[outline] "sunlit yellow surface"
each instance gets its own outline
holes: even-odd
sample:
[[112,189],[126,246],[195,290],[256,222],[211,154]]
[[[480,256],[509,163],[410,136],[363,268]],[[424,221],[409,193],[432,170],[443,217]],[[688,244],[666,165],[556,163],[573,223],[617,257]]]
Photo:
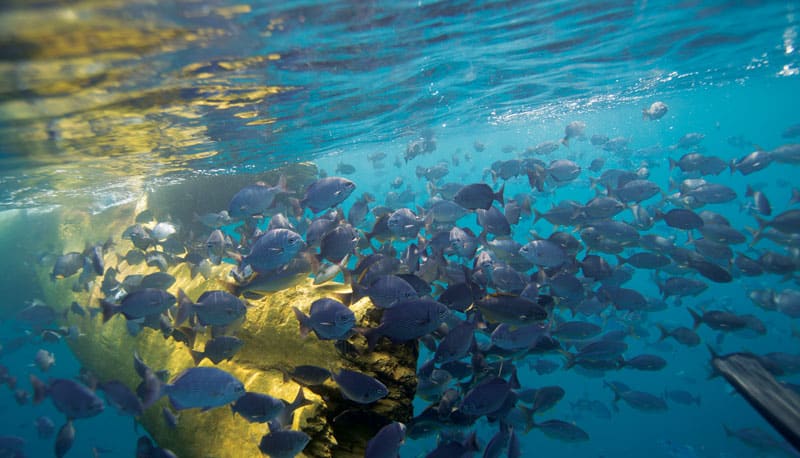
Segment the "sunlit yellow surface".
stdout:
[[[365,352],[363,339],[356,338],[356,345],[363,353],[356,362],[343,359],[331,341],[320,341],[314,336],[300,337],[298,324],[291,307],[295,306],[307,313],[312,300],[348,293],[350,287],[338,284],[316,287],[309,278],[301,284],[256,300],[249,300],[246,319],[236,334],[247,343],[231,361],[217,365],[243,381],[247,390],[265,393],[289,401],[295,397],[300,386],[291,381],[284,382],[282,373],[274,368],[311,364],[334,370],[345,367],[377,375],[390,389],[390,396],[367,408],[391,419],[408,420],[398,416],[401,411],[409,415],[415,382],[415,356],[404,346],[393,347],[391,352]],[[134,350],[153,370],[168,369],[171,378],[194,365],[188,346],[171,338],[165,339],[160,331],[145,328],[138,337],[131,337],[126,329],[124,317],[117,315],[103,325],[100,315],[93,318],[69,314],[68,323],[78,325],[84,335],[69,343],[82,365],[96,373],[101,380],[120,379],[133,389],[140,381],[133,368]],[[169,403],[164,397],[141,418],[141,422],[161,446],[169,448],[182,457],[245,457],[260,456],[257,446],[266,429],[266,425],[250,424],[224,406],[205,412],[194,409],[181,412],[178,429],[169,430],[160,410]],[[118,280],[132,274],[149,274],[158,270],[145,264],[130,267],[121,257],[133,246],[128,240],[119,240],[118,236],[133,220],[133,216],[147,207],[147,200],[143,200],[93,216],[80,211],[64,211],[58,228],[65,251],[82,250],[87,241],[105,239],[109,233],[114,236],[116,245],[105,257],[106,267],[116,267],[119,271]],[[304,456],[363,456],[363,448],[368,437],[340,448],[331,425],[332,416],[343,410],[363,407],[339,400],[330,404],[306,388],[304,395],[315,403],[297,412],[292,428],[303,430],[313,437]],[[192,279],[188,264],[182,262],[168,270],[178,280],[168,291],[177,296],[179,287],[192,299],[197,299],[205,290],[230,289],[228,272],[232,264],[216,266],[207,280],[199,273]],[[98,277],[91,291],[76,293],[70,289],[76,277],[52,282],[46,265],[38,275],[46,293],[44,299],[49,304],[66,308],[72,300],[95,308],[103,295],[99,289],[102,278]],[[364,316],[373,308],[366,297],[351,306],[360,325],[376,325]],[[209,335],[199,334],[193,349],[201,351]],[[330,380],[327,384],[329,392],[335,392],[336,386]],[[212,364],[206,359],[201,365]]]
[[[136,194],[144,180],[190,172],[195,164],[223,151],[207,120],[215,111],[249,129],[274,123],[276,118],[268,115],[269,97],[296,88],[262,84],[265,65],[281,58],[277,53],[222,58],[210,61],[205,49],[211,41],[230,39],[231,32],[225,24],[251,11],[247,4],[210,8],[188,0],[174,7],[192,21],[174,21],[145,11],[155,11],[152,2],[107,0],[41,4],[19,2],[0,12],[0,49],[9,54],[0,64],[0,148],[6,156],[0,178],[11,176],[22,192],[34,194],[38,203],[57,204],[74,192],[91,205],[92,194],[102,194],[103,188],[114,187],[119,194]],[[14,173],[14,166],[27,170],[25,174]],[[194,58],[196,62],[182,63]]]

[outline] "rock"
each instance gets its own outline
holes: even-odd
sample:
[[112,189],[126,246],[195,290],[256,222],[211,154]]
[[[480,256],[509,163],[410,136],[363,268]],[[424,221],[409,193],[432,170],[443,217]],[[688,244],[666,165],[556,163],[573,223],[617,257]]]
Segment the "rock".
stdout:
[[[316,457],[348,457],[363,456],[366,443],[380,427],[392,421],[409,422],[413,412],[412,406],[416,385],[417,344],[392,345],[385,340],[372,352],[367,352],[365,338],[356,334],[348,340],[349,353],[340,351],[333,341],[319,341],[312,335],[304,339],[300,337],[298,324],[291,307],[297,306],[305,310],[314,299],[349,292],[349,286],[336,284],[315,287],[310,278],[298,285],[256,300],[245,299],[249,306],[246,318],[236,335],[246,343],[231,361],[223,361],[217,366],[231,373],[244,383],[247,391],[263,392],[291,402],[300,387],[292,381],[284,382],[282,374],[272,366],[289,367],[304,364],[311,364],[331,369],[348,368],[361,371],[379,378],[390,390],[389,396],[368,406],[360,406],[343,399],[332,380],[315,389],[304,388],[306,397],[314,403],[298,410],[291,428],[301,429],[312,437],[303,454]],[[68,324],[76,324],[84,335],[68,343],[84,366],[98,375],[101,380],[118,379],[132,388],[140,382],[133,368],[134,350],[154,370],[168,369],[171,378],[194,364],[186,344],[163,336],[161,332],[146,328],[135,338],[127,333],[124,316],[116,316],[104,325],[99,316],[92,318],[68,314]],[[143,414],[140,422],[161,446],[172,450],[179,456],[260,456],[257,446],[266,429],[265,425],[249,423],[239,416],[233,416],[226,406],[203,412],[193,409],[181,413],[178,428],[170,429],[162,418],[161,409],[169,401],[163,398]],[[81,218],[70,218],[60,224],[61,234],[71,234],[76,240],[62,240],[64,246],[82,245],[85,241],[106,239],[109,234],[89,234],[89,228],[109,230],[117,244],[105,257],[106,266],[117,266],[119,280],[130,274],[149,274],[159,270],[144,263],[130,267],[120,259],[133,245],[128,241],[117,239],[122,231],[144,207],[141,201],[137,208],[115,209],[112,214]],[[219,289],[232,290],[227,272],[234,266],[225,263],[214,267],[208,281],[201,274],[192,278],[188,264],[182,263],[169,268],[168,272],[177,279],[168,291],[176,296],[179,287],[193,300],[207,290]],[[74,293],[68,281],[52,282],[48,277],[47,266],[43,266],[39,279],[47,303],[67,307],[73,300],[96,307],[103,295],[96,280],[90,292]],[[377,326],[377,314],[367,297],[350,306],[356,315],[358,326]],[[202,350],[209,336],[199,334],[193,349]],[[211,365],[206,359],[201,365]]]

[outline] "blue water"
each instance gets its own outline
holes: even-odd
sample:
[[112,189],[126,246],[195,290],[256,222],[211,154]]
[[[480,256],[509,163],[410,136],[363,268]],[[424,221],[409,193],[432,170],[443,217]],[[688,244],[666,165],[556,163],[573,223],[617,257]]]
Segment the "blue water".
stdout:
[[[670,178],[681,179],[666,163],[690,150],[670,149],[687,132],[702,132],[701,152],[729,161],[759,148],[769,150],[798,140],[781,134],[799,121],[798,4],[791,2],[497,2],[295,2],[254,4],[238,13],[223,13],[234,2],[160,2],[100,7],[8,4],[0,12],[5,21],[24,21],[23,13],[75,17],[75,28],[96,18],[121,18],[151,33],[169,28],[194,35],[167,36],[144,48],[116,44],[119,55],[99,54],[95,65],[79,59],[94,54],[69,48],[46,58],[18,45],[31,37],[17,32],[2,32],[0,62],[0,242],[22,261],[2,261],[8,275],[0,281],[3,316],[9,317],[38,295],[33,269],[44,256],[61,254],[60,241],[25,225],[25,217],[72,209],[97,214],[135,199],[141,192],[203,175],[255,174],[288,163],[311,161],[332,176],[340,163],[355,164],[356,192],[341,205],[346,212],[363,192],[371,192],[381,205],[398,175],[416,192],[415,200],[402,205],[414,209],[427,203],[426,179],[416,177],[415,169],[448,162],[449,172],[442,182],[491,182],[483,172],[495,161],[520,157],[526,147],[561,139],[569,121],[584,121],[587,138],[595,134],[629,139],[628,154],[615,154],[576,139],[540,160],[573,159],[584,168],[576,181],[543,194],[532,192],[525,175],[507,180],[504,195],[529,194],[540,213],[566,198],[584,203],[595,195],[588,166],[594,158],[606,158],[605,168],[649,169],[649,178],[667,192]],[[792,279],[770,274],[710,286],[696,298],[669,299],[667,310],[626,317],[649,334],[629,337],[627,356],[654,352],[669,361],[661,372],[613,371],[600,379],[561,369],[540,377],[522,361],[516,361],[523,387],[558,385],[567,391],[564,400],[540,418],[574,421],[592,437],[588,443],[564,444],[535,430],[519,435],[524,456],[673,457],[792,456],[780,451],[754,451],[722,428],[758,427],[778,437],[758,414],[720,378],[709,379],[709,355],[704,345],[688,348],[671,341],[656,347],[657,324],[692,326],[686,306],[754,314],[767,325],[765,337],[732,332],[722,339],[705,325],[697,330],[703,341],[723,352],[800,352],[797,319],[756,307],[746,296],[751,289],[797,289],[796,269]],[[746,185],[762,190],[772,203],[772,216],[787,210],[799,167],[776,163],[749,176],[725,172],[705,179],[732,187],[739,197],[733,202],[703,207],[724,214],[737,229],[757,228],[757,221],[744,207]],[[598,399],[610,408],[613,395],[602,380],[618,380],[653,394],[680,388],[703,398],[700,407],[669,403],[669,411],[645,414],[622,403],[609,420],[575,412],[569,406],[581,398]],[[71,456],[91,456],[92,447],[112,450],[108,456],[132,456],[137,436],[129,419],[109,410],[98,418],[80,421]],[[0,389],[1,435],[25,436],[27,456],[51,456],[53,439],[38,439],[31,423],[39,415],[50,415],[59,428],[62,416],[48,403],[19,406],[5,389]],[[25,390],[33,355],[40,346],[54,352],[57,361],[49,376],[74,377],[80,366],[65,345],[32,342],[16,352],[0,354],[0,364],[13,369]],[[404,162],[405,145],[429,128],[437,140],[436,152]],[[531,239],[530,229],[545,238],[555,229],[545,221],[527,217],[514,227],[513,237],[522,244]],[[655,299],[660,294],[648,271],[638,271],[627,286]],[[435,447],[435,437],[406,441],[401,457],[420,457]],[[642,109],[658,99],[670,107],[659,121],[642,121]],[[755,257],[768,248],[797,258],[797,252],[763,239],[748,253]],[[482,419],[475,424],[482,447],[498,428]],[[659,222],[646,233],[674,234],[680,246],[687,236]],[[0,344],[23,332],[14,323],[4,322]],[[374,168],[363,158],[377,152],[387,153],[383,168]],[[79,81],[82,90],[44,90],[63,81]],[[61,62],[65,71],[36,73],[34,69]],[[479,232],[474,215],[458,222]],[[476,140],[487,146],[483,153],[473,150]],[[780,379],[800,384],[798,373]],[[417,398],[415,414],[429,403]],[[614,219],[631,221],[627,209]],[[268,87],[275,94],[252,96]],[[96,76],[85,81],[76,76],[86,73]],[[746,244],[733,249],[748,252]]]

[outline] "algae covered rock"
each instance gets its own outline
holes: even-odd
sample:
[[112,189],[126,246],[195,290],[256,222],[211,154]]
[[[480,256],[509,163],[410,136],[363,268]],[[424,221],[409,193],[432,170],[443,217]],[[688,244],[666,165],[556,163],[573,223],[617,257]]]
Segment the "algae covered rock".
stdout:
[[[329,379],[321,385],[302,388],[305,396],[312,403],[297,410],[291,428],[302,430],[312,438],[302,455],[317,457],[363,456],[366,443],[382,426],[392,421],[407,421],[411,418],[416,379],[417,342],[398,345],[382,343],[373,351],[367,351],[366,339],[355,333],[346,341],[322,341],[313,336],[301,337],[293,306],[306,313],[315,299],[350,294],[350,286],[338,284],[315,286],[309,278],[302,278],[291,286],[263,296],[246,298],[247,312],[234,334],[245,343],[232,359],[215,365],[242,381],[247,391],[263,393],[291,402],[302,386],[283,374],[300,365],[314,365],[333,371],[345,368],[359,371],[377,378],[390,389],[387,397],[369,405],[356,404],[343,398],[334,382]],[[104,324],[100,315],[68,313],[68,324],[77,326],[83,335],[69,343],[85,368],[95,373],[101,381],[118,379],[134,390],[141,380],[132,367],[134,352],[152,369],[168,371],[170,380],[187,368],[196,366],[189,350],[201,351],[211,336],[208,330],[198,333],[194,341],[181,338],[177,334],[144,327],[136,337],[130,333],[124,316],[116,315]],[[221,457],[260,456],[258,445],[267,428],[265,424],[251,423],[223,406],[203,412],[196,409],[180,411],[178,427],[171,430],[162,415],[162,408],[169,405],[165,396],[143,414],[139,421],[159,444],[182,457]],[[124,256],[133,246],[129,240],[116,238],[146,206],[143,200],[136,208],[116,209],[112,220],[103,220],[99,217],[72,218],[63,223],[62,233],[71,235],[63,246],[78,246],[87,241],[82,238],[89,236],[100,240],[110,235],[116,244],[104,254],[105,266],[116,268],[118,281],[132,275],[148,275],[164,268],[157,263],[130,263]],[[222,263],[199,274],[176,255],[164,271],[176,279],[167,291],[178,298],[179,291],[195,302],[203,292],[213,290],[236,291],[229,273],[234,264]],[[106,296],[101,290],[102,277],[97,277],[88,291],[73,291],[71,278],[52,282],[43,271],[40,277],[48,303],[65,306],[73,300],[92,309]],[[350,305],[359,327],[377,326],[374,306],[365,298]],[[162,196],[151,196],[151,200],[160,202],[159,211],[168,212],[182,205],[181,200]],[[80,232],[82,226],[111,232],[104,235]],[[206,358],[199,365],[213,365]]]

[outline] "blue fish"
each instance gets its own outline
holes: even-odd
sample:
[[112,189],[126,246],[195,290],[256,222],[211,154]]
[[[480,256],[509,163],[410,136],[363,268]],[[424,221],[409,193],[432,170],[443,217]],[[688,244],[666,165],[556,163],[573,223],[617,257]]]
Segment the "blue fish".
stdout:
[[313,302],[310,308],[310,316],[306,315],[296,307],[292,307],[296,317],[300,324],[300,332],[302,337],[307,336],[312,329],[320,340],[339,340],[344,338],[348,335],[355,324],[355,316],[353,312],[342,303],[333,299],[323,298]]
[[285,404],[282,400],[262,393],[247,392],[235,401],[231,406],[232,412],[237,413],[249,422],[254,423],[265,423],[275,418],[284,410]]
[[75,437],[75,430],[71,420],[68,420],[59,430],[55,441],[54,450],[56,458],[61,458],[66,455],[73,445]]
[[405,436],[406,428],[404,424],[399,422],[393,422],[380,429],[376,435],[367,443],[364,458],[395,458],[399,456],[399,447],[403,444]]
[[226,216],[233,218],[244,218],[262,214],[273,205],[276,196],[287,193],[286,178],[281,176],[277,185],[273,187],[268,186],[263,183],[258,183],[244,187],[235,194],[230,201],[228,210]]
[[510,384],[500,377],[491,377],[482,383],[476,386],[466,393],[459,407],[460,411],[468,415],[475,416],[480,416],[493,413],[499,410],[503,405],[511,390]]
[[84,385],[74,380],[57,378],[51,380],[46,384],[31,374],[30,381],[34,388],[34,404],[40,402],[44,397],[49,396],[58,410],[66,415],[68,419],[90,418],[102,413],[105,406],[103,402],[94,392]]
[[339,373],[334,373],[332,376],[333,380],[337,383],[343,396],[351,401],[363,404],[369,404],[387,396],[389,392],[386,386],[376,379],[360,372],[345,369],[341,369]]
[[242,259],[242,263],[251,267],[255,272],[262,273],[268,272],[279,268],[285,265],[301,251],[307,246],[301,236],[295,232],[288,229],[272,229],[260,236],[253,245],[249,254]]
[[428,334],[437,328],[449,313],[449,309],[441,303],[429,298],[420,298],[400,301],[392,307],[384,310],[379,327],[362,331],[368,340],[369,348],[373,348],[381,336],[386,336],[395,343],[399,343],[417,339]]
[[318,180],[310,185],[307,189],[304,197],[300,202],[301,207],[308,208],[314,213],[318,213],[329,208],[332,208],[345,200],[354,190],[356,186],[352,181],[341,177],[326,177]]
[[181,410],[193,408],[200,408],[205,410],[234,402],[245,393],[244,384],[227,372],[213,367],[194,367],[185,370],[174,379],[173,383],[164,386],[162,392],[168,396],[173,407],[177,410]]
[[272,423],[276,420],[277,424],[286,425],[291,424],[293,412],[300,407],[311,404],[304,396],[302,387],[300,387],[294,400],[290,403],[265,394],[248,392],[238,399],[231,406],[232,411],[239,414],[248,421],[252,423]]
[[182,290],[179,290],[179,302],[182,307],[188,307],[197,318],[199,323],[204,326],[226,326],[245,316],[247,308],[243,302],[237,297],[224,291],[217,290],[204,292],[198,299],[196,303],[191,303],[185,295]]
[[123,314],[128,320],[133,320],[163,313],[176,302],[176,298],[172,295],[160,289],[152,288],[145,288],[133,292],[125,296],[119,305],[114,304],[105,300],[101,300],[103,320],[105,322],[118,313]]
[[281,430],[274,430],[263,436],[259,444],[259,450],[264,454],[274,458],[293,458],[303,450],[310,440],[310,437],[305,433],[301,431],[289,430],[279,429]]
[[142,403],[133,391],[120,381],[112,380],[98,385],[98,388],[104,391],[108,403],[116,408],[121,413],[136,417],[141,416],[143,412],[143,408]]

